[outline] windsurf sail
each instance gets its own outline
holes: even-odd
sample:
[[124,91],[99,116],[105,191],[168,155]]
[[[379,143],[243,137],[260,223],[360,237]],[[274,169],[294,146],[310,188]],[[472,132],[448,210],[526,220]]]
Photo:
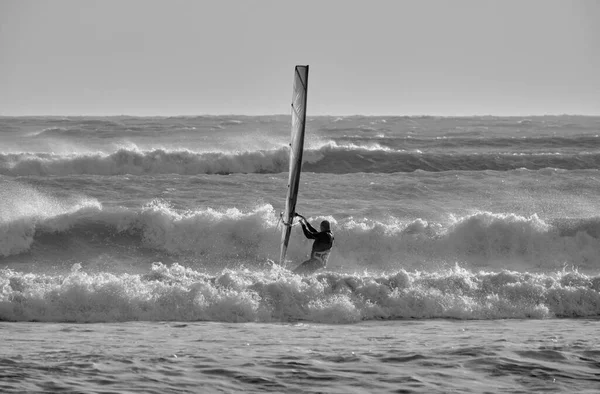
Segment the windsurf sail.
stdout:
[[303,66],[296,66],[294,72],[293,92],[291,110],[292,119],[291,132],[291,140],[289,154],[289,178],[288,182],[285,209],[282,215],[283,226],[282,231],[280,258],[280,264],[284,263],[292,227],[297,199],[302,163],[306,116],[307,99],[308,77],[309,65]]

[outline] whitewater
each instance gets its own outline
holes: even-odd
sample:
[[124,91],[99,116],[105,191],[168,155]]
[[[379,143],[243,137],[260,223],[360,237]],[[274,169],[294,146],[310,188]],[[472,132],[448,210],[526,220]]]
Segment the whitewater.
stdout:
[[600,151],[600,117],[567,116],[507,117],[415,117],[333,116],[309,117],[297,211],[316,226],[324,218],[331,222],[336,241],[327,268],[305,278],[289,272],[309,255],[311,245],[298,226],[293,229],[285,265],[277,263],[287,180],[290,116],[184,116],[180,117],[0,117],[0,392],[241,392],[596,392],[600,387]]

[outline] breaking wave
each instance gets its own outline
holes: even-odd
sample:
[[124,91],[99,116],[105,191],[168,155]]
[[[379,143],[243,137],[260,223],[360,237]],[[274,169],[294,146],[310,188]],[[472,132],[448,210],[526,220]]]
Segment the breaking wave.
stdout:
[[[226,267],[245,265],[256,266],[270,259],[276,260],[279,252],[279,218],[273,207],[267,203],[245,211],[234,207],[220,210],[209,208],[186,211],[177,210],[158,199],[138,209],[124,208],[105,209],[94,200],[63,212],[59,210],[53,215],[27,214],[0,223],[0,256],[16,258],[23,253],[36,262],[51,259],[48,264],[63,260],[72,262],[73,256],[81,256],[81,262],[91,255],[119,250],[138,254],[141,249],[155,253],[146,257],[159,261],[189,261],[210,272]],[[576,221],[565,220],[548,223],[535,215],[528,217],[511,214],[481,212],[449,220],[445,223],[431,223],[421,219],[405,222],[391,217],[384,222],[363,218],[316,217],[310,220],[331,220],[336,236],[336,245],[327,269],[340,272],[369,269],[380,272],[402,268],[435,269],[459,262],[467,267],[496,270],[501,268],[535,271],[573,267],[583,270],[597,269],[600,264],[600,218]],[[310,249],[310,242],[303,237],[300,228],[295,227],[287,256],[294,265],[303,260]]]
[[[125,175],[179,174],[184,175],[246,173],[280,173],[288,170],[288,155],[286,147],[272,150],[217,152],[195,152],[187,150],[173,150],[157,149],[146,151],[131,149],[122,149],[110,154],[103,153],[62,155],[50,153],[0,153],[0,174],[10,176],[37,176],[87,174],[92,175]],[[394,149],[374,142],[359,145],[330,142],[313,149],[305,150],[303,170],[318,173],[354,173],[359,172],[378,173],[411,172],[418,170],[434,172],[455,170],[464,171],[483,171],[487,170],[506,171],[524,168],[532,170],[551,168],[571,170],[600,168],[600,153],[592,152],[571,154],[565,153],[485,153],[469,154],[426,152],[417,149],[411,150]]]
[[403,269],[384,275],[325,273],[306,278],[295,275],[276,266],[263,271],[225,270],[216,275],[210,275],[176,264],[169,266],[157,262],[146,274],[87,273],[77,263],[67,275],[25,274],[5,269],[0,271],[0,320],[21,321],[77,322],[154,321],[294,322],[303,321],[326,323],[352,323],[365,320],[400,319],[416,318],[421,319],[445,318],[462,319],[550,318],[557,317],[596,317],[600,315],[600,277],[565,271],[543,274],[518,273],[510,271],[477,273],[457,267],[433,272],[408,272]]

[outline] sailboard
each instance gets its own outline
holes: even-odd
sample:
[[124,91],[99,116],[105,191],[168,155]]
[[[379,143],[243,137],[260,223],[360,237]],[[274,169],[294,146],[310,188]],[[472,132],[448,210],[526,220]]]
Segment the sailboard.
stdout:
[[285,205],[285,209],[282,215],[283,226],[281,239],[280,264],[283,265],[288,247],[295,211],[298,193],[302,162],[306,117],[308,78],[309,65],[301,66],[295,66],[294,75],[293,92],[291,110],[292,121],[291,128],[291,140],[289,152],[289,175]]

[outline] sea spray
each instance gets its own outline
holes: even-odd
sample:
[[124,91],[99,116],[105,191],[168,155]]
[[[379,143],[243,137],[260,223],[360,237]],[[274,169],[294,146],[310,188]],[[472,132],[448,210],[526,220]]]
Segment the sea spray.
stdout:
[[0,181],[0,237],[0,256],[7,256],[28,251],[33,242],[37,231],[60,232],[70,228],[72,222],[80,220],[84,213],[95,212],[101,210],[101,204],[95,199],[73,193],[67,199],[63,196],[59,198],[31,186],[5,179]]

